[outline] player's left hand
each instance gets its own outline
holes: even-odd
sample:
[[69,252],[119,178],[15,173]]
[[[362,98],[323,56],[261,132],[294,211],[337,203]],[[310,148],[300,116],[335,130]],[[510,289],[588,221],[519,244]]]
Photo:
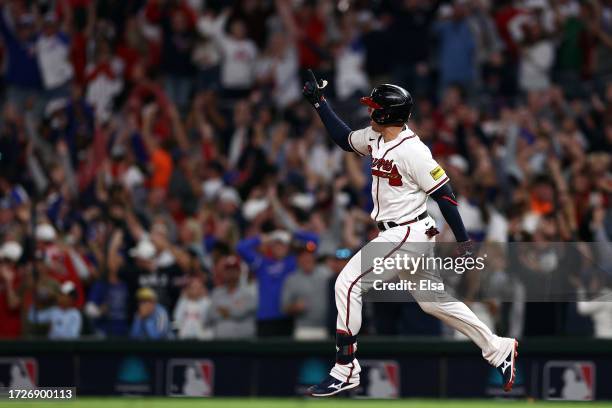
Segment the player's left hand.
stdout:
[[473,258],[475,255],[474,251],[474,246],[473,241],[469,240],[468,241],[460,242],[457,243],[456,254],[457,257],[468,258]]
[[318,108],[319,104],[324,98],[323,89],[327,86],[328,82],[325,80],[318,80],[312,70],[309,69],[308,72],[311,79],[305,83],[303,90],[303,94],[306,99],[316,108]]

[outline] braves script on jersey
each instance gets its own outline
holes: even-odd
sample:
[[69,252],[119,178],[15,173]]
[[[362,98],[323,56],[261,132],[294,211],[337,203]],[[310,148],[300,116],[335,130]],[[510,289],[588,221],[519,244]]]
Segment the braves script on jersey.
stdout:
[[363,156],[368,154],[372,155],[372,194],[374,206],[371,216],[374,221],[392,221],[398,223],[402,223],[413,219],[426,210],[427,196],[448,182],[449,178],[444,171],[433,158],[429,149],[412,130],[406,127],[393,141],[385,142],[381,135],[369,127],[352,132],[349,136],[349,143],[355,152]]

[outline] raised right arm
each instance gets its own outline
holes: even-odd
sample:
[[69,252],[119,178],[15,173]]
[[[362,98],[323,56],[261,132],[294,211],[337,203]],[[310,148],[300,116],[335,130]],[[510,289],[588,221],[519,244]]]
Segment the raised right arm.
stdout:
[[343,122],[335,113],[324,98],[323,89],[327,85],[327,81],[323,80],[319,83],[311,69],[309,72],[312,78],[304,84],[303,94],[308,101],[313,105],[332,140],[342,149],[349,152],[353,151],[349,143],[349,136],[352,131],[350,127]]

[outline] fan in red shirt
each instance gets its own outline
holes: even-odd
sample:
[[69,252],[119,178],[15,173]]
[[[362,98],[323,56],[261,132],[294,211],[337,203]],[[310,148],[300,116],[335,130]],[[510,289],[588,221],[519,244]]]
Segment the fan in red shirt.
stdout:
[[20,336],[22,332],[22,303],[23,269],[17,264],[23,253],[21,245],[14,241],[7,241],[0,248],[0,323],[0,338],[16,338]]
[[495,14],[494,18],[501,38],[502,38],[509,53],[513,60],[517,60],[519,56],[519,47],[513,35],[513,25],[519,25],[522,19],[526,18],[527,14],[525,10],[517,7],[510,1],[503,1],[501,6]]
[[49,224],[39,224],[36,229],[37,251],[41,253],[43,260],[43,266],[46,270],[48,276],[55,280],[60,284],[69,281],[74,283],[77,296],[74,306],[80,309],[84,303],[84,292],[81,280],[77,273],[76,269],[68,253],[58,245],[56,243],[57,235],[54,228]]
[[322,61],[322,48],[325,35],[325,24],[323,18],[320,16],[315,4],[311,2],[306,2],[295,15],[296,26],[300,28],[300,38],[298,44],[300,63],[301,68],[319,68]]

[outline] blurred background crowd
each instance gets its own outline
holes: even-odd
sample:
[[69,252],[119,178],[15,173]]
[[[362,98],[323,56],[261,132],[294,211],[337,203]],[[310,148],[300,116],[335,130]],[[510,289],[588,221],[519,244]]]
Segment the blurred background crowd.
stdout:
[[[500,302],[488,285],[475,285],[469,276],[459,295],[499,332],[518,337],[543,334],[612,337],[612,302],[587,301],[610,292],[612,223],[612,1],[608,0],[429,0],[1,0],[0,9],[2,110],[0,121],[0,338],[37,337],[68,339],[90,336],[144,339],[183,338],[213,339],[284,335],[302,339],[322,339],[334,332],[333,281],[349,258],[378,232],[371,220],[370,167],[368,159],[343,152],[330,141],[312,108],[300,98],[305,71],[310,68],[330,81],[326,98],[352,127],[368,126],[367,110],[357,103],[376,83],[393,82],[411,91],[417,103],[410,124],[450,175],[464,221],[473,241],[494,243],[499,252],[490,265],[497,286],[513,291],[513,302]],[[454,335],[418,310],[414,303],[367,303],[363,333],[379,335]],[[594,242],[584,248],[597,267],[577,263],[574,274],[562,278],[576,293],[576,302],[527,304],[529,289],[567,258],[549,249],[548,242]],[[508,244],[533,241],[535,256],[504,260]],[[454,241],[434,203],[429,209],[442,230],[440,241]]]

